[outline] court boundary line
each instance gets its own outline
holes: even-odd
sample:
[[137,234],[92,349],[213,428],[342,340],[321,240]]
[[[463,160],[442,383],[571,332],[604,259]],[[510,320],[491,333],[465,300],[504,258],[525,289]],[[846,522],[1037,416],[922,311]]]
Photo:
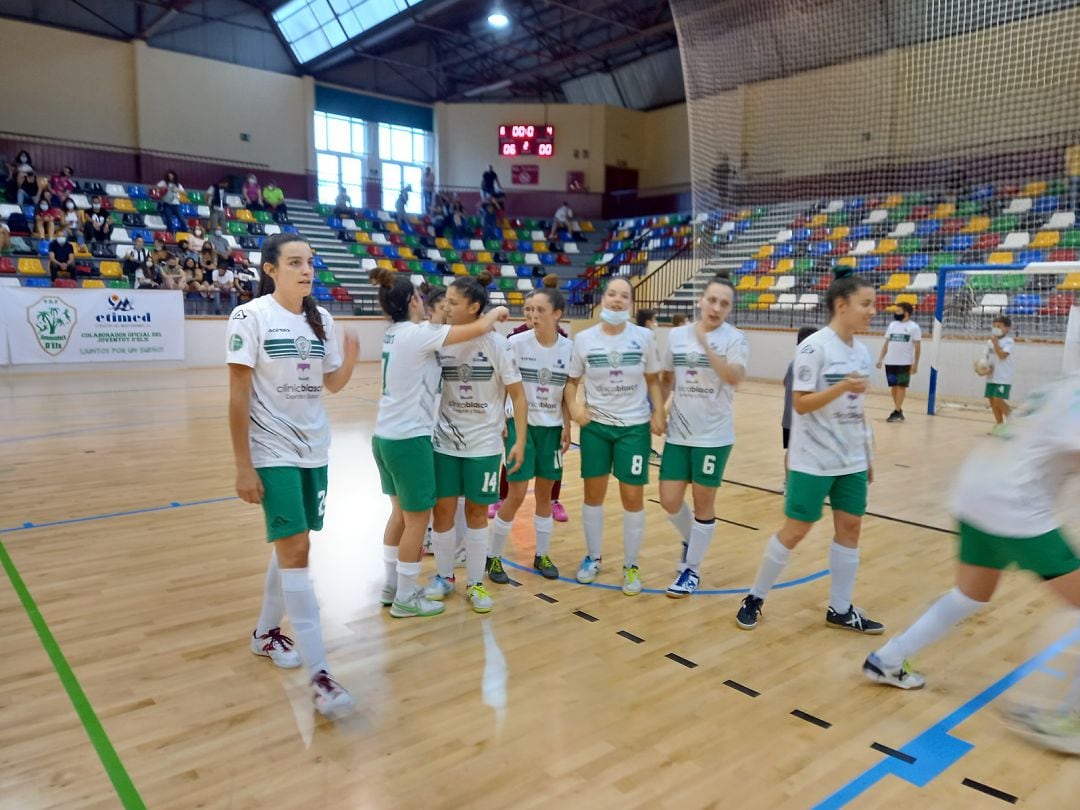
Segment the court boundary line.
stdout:
[[165,505],[87,516],[35,523],[29,521],[25,522],[20,526],[0,528],[0,535],[41,528],[100,520],[111,518],[162,511],[173,509],[239,500],[238,496],[226,496],[189,502],[175,502]]
[[29,590],[22,579],[4,544],[0,540],[0,562],[38,636],[79,719],[123,807],[132,810],[145,810],[146,806],[142,799],[60,647]]

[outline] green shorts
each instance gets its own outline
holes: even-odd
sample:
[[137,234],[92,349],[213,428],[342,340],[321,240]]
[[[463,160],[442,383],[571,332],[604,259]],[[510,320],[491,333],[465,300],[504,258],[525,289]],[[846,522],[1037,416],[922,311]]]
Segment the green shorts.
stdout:
[[[528,481],[536,477],[554,481],[562,480],[562,451],[561,446],[562,428],[557,426],[537,426],[529,425],[527,430],[524,459],[522,464],[516,472],[510,473],[508,467],[507,480],[513,482]],[[504,449],[508,455],[516,440],[516,425],[511,419],[507,424],[507,436]]]
[[984,395],[987,398],[996,398],[1004,400],[1009,400],[1011,391],[1011,384],[1006,384],[986,383]]
[[435,478],[435,494],[438,499],[464,496],[466,500],[474,503],[489,505],[497,502],[499,497],[499,476],[502,459],[501,455],[465,458],[434,452]]
[[423,512],[431,509],[435,502],[435,480],[434,452],[430,437],[424,436],[402,439],[387,439],[375,435],[372,440],[373,453],[379,472],[383,494],[397,498],[402,510],[409,512]]
[[716,488],[720,487],[724,470],[732,449],[732,445],[716,447],[694,447],[666,442],[663,451],[659,477],[661,481],[667,480],[689,482],[707,487]]
[[865,514],[867,506],[868,473],[864,471],[836,476],[819,476],[790,470],[785,503],[785,514],[788,518],[809,523],[817,522],[822,517],[824,501],[828,497],[833,511],[838,511],[861,517]]
[[960,549],[959,556],[962,563],[1001,570],[1015,563],[1020,569],[1032,571],[1046,579],[1052,579],[1072,572],[1080,568],[1080,560],[1059,529],[1038,536],[1023,538],[1007,538],[985,532],[961,521],[959,525]]
[[649,423],[630,426],[612,426],[598,423],[594,421],[584,426],[580,432],[581,478],[589,478],[609,475],[613,472],[618,481],[631,485],[646,485],[649,478],[649,458],[651,450],[651,438]]
[[322,529],[327,487],[327,466],[313,468],[289,467],[263,467],[256,470],[263,484],[264,492],[262,503],[267,530],[267,541],[270,542],[309,531],[318,531]]

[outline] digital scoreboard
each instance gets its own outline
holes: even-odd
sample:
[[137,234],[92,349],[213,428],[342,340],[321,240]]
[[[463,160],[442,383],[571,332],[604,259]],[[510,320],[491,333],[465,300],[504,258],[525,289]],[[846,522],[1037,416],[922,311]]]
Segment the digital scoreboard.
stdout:
[[499,125],[499,153],[503,157],[533,156],[543,158],[554,157],[554,127],[550,125],[514,124]]

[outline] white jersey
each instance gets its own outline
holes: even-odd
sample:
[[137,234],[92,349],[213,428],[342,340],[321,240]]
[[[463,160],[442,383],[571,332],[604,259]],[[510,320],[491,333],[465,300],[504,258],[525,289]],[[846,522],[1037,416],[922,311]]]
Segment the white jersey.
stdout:
[[442,377],[441,403],[434,434],[434,446],[437,451],[446,455],[461,457],[480,457],[503,454],[504,406],[506,386],[522,380],[507,338],[493,332],[463,343],[443,347],[438,354]]
[[[734,388],[717,375],[704,348],[699,341],[693,323],[671,329],[662,360],[663,370],[674,373],[673,394],[665,441],[674,444],[695,447],[720,447],[734,444],[733,407]],[[705,336],[711,349],[729,363],[747,368],[750,347],[743,333],[729,324],[725,323]]]
[[904,366],[912,366],[915,361],[915,343],[921,342],[921,328],[913,320],[901,321],[895,320],[889,323],[885,336],[888,346],[884,360],[885,365]]
[[228,320],[227,341],[227,363],[253,368],[249,416],[249,442],[253,466],[257,468],[279,466],[315,468],[327,465],[330,433],[322,398],[324,374],[331,373],[342,366],[343,358],[334,338],[334,321],[326,309],[318,308],[327,338],[325,343],[318,338],[302,314],[294,314],[283,307],[270,295],[264,295],[236,308]]
[[[791,470],[819,476],[835,476],[864,471],[869,467],[868,439],[864,418],[864,394],[845,393],[816,411],[801,415],[793,409],[788,465]],[[852,373],[868,377],[874,367],[870,352],[858,339],[846,344],[830,327],[824,327],[809,337],[795,349],[793,392],[816,392],[826,390]]]
[[436,415],[440,371],[437,352],[442,348],[451,326],[403,321],[391,325],[384,334],[381,370],[382,388],[374,434],[380,438],[398,440],[432,435]]
[[597,423],[615,426],[628,426],[646,423],[650,420],[650,406],[645,375],[659,372],[660,364],[652,330],[627,323],[621,333],[613,336],[604,332],[600,323],[577,334],[574,339],[571,359],[570,378],[584,378],[585,400]]
[[1080,473],[1080,376],[1074,374],[1032,394],[1031,398],[1015,411],[1010,423],[1011,436],[1008,441],[983,441],[960,468],[952,495],[951,510],[956,518],[982,531],[1003,537],[1034,537],[1058,528],[1062,523],[1054,517],[1055,506],[1068,477]]
[[[528,408],[528,424],[534,426],[563,427],[562,401],[571,361],[573,343],[569,338],[556,334],[555,344],[550,347],[541,346],[534,329],[509,337],[509,344],[521,375]],[[508,402],[507,417],[513,416]]]
[[988,383],[1012,385],[1015,376],[1014,355],[1014,348],[1015,342],[1011,336],[1007,335],[998,339],[998,343],[1001,350],[1008,353],[1008,357],[1003,360],[998,356],[993,347],[992,341],[988,340],[986,348],[986,359],[992,366],[992,371],[988,378]]

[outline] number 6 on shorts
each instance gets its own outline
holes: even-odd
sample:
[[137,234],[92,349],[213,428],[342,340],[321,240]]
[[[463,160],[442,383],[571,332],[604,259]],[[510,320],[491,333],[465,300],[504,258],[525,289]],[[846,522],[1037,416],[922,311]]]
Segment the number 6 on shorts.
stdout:
[[712,476],[715,472],[716,455],[705,455],[702,462],[702,473],[707,476]]

